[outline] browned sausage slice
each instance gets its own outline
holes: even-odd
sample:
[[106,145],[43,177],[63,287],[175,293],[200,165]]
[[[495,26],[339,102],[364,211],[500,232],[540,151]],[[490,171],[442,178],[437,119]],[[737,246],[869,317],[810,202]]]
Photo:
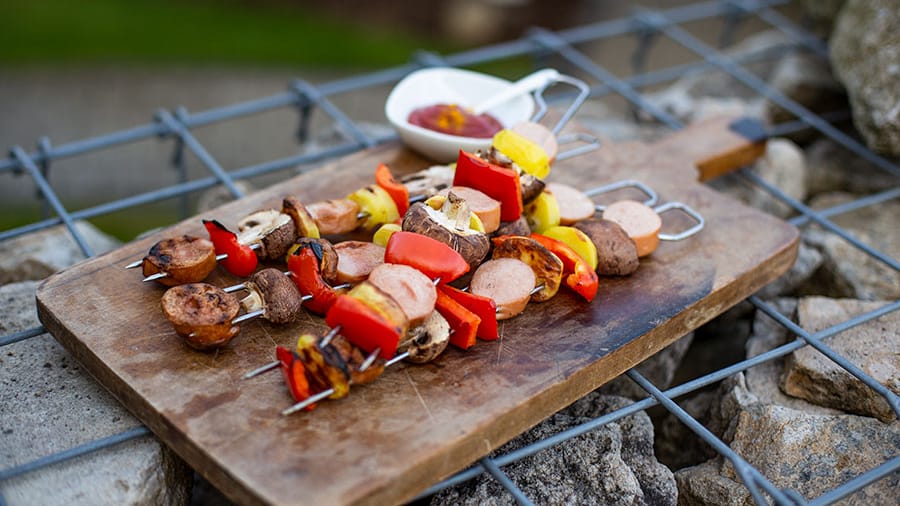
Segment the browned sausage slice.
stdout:
[[422,324],[434,310],[437,297],[436,289],[433,282],[425,275],[416,269],[406,265],[385,263],[377,266],[369,274],[368,281],[392,297],[398,304],[406,315],[410,327],[416,327]]
[[446,196],[451,191],[466,202],[470,210],[478,216],[484,227],[484,233],[489,234],[497,230],[500,225],[500,202],[494,199],[480,191],[472,188],[460,186],[453,186],[453,187],[442,190],[437,194]]
[[168,276],[158,279],[159,283],[168,286],[172,286],[185,283],[193,283],[202,281],[216,266],[216,257],[213,243],[207,239],[186,235],[178,237],[161,240],[152,247],[142,262],[142,270],[145,277],[164,271]]
[[531,267],[520,260],[512,258],[498,258],[482,263],[475,272],[470,283],[470,291],[475,294],[492,298],[497,306],[497,321],[511,318],[524,310],[531,296],[531,292],[535,286],[535,276]]
[[546,189],[555,196],[559,208],[560,220],[560,224],[566,226],[571,225],[579,221],[592,217],[595,212],[595,204],[581,191],[571,186],[560,183],[548,183]]
[[238,313],[240,308],[237,298],[215,286],[205,283],[191,283],[173,287],[167,290],[161,299],[162,309],[166,317],[173,325],[177,334],[183,337],[187,345],[199,350],[205,350],[226,344],[239,332],[239,328],[231,323]]
[[531,268],[536,279],[535,283],[542,288],[531,295],[531,300],[535,302],[542,302],[550,299],[558,292],[562,279],[563,265],[560,259],[537,241],[529,237],[510,236],[494,239],[495,244],[492,258],[514,258],[522,261]]
[[348,199],[334,199],[313,203],[306,206],[307,211],[310,213],[315,221],[321,235],[329,235],[342,234],[350,232],[357,228],[359,208],[358,204]]
[[345,241],[333,245],[338,255],[338,263],[337,282],[342,283],[357,283],[366,279],[375,267],[384,263],[384,247],[369,242],[357,241]]
[[659,241],[658,235],[662,225],[660,217],[653,209],[642,203],[630,200],[623,200],[610,205],[603,211],[603,218],[618,223],[635,242],[639,258],[652,253],[657,248]]

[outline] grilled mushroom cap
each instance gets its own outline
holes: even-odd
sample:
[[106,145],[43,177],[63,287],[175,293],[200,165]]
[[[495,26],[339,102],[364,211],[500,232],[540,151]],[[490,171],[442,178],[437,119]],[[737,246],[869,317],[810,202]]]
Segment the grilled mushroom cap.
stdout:
[[296,236],[318,238],[320,234],[316,223],[313,217],[304,205],[297,199],[293,197],[287,197],[283,199],[282,213],[290,216],[294,223]]
[[398,353],[409,351],[408,361],[419,364],[430,362],[439,356],[446,348],[449,342],[450,332],[450,326],[446,319],[437,311],[433,311],[423,324],[410,330],[409,334],[410,338],[402,350],[398,348]]
[[319,261],[319,268],[320,274],[325,282],[329,284],[334,284],[337,279],[338,266],[339,256],[330,241],[322,238],[299,237],[295,240],[295,246],[290,247],[293,253],[296,249],[307,247],[311,248]]
[[487,235],[470,227],[470,212],[462,200],[457,197],[451,192],[440,211],[420,203],[416,203],[411,206],[403,218],[402,225],[402,230],[423,234],[446,244],[462,255],[473,271],[484,259],[490,250],[490,242]]
[[277,260],[283,258],[297,235],[294,223],[290,216],[274,209],[269,209],[250,214],[238,223],[238,239],[241,243],[250,245],[255,243],[261,245],[256,251],[258,257],[262,260]]
[[261,309],[265,310],[263,317],[276,324],[283,324],[295,321],[302,310],[301,295],[292,281],[282,271],[272,268],[267,268],[257,272],[244,284],[249,293],[241,302],[247,312],[255,311]]
[[530,235],[531,231],[526,218],[524,215],[514,221],[504,222],[501,223],[499,228],[491,235],[495,237],[506,235],[526,236]]

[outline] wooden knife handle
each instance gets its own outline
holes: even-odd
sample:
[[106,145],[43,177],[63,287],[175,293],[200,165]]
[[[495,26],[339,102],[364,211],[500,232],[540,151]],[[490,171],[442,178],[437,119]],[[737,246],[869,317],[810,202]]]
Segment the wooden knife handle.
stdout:
[[693,123],[680,130],[669,135],[653,144],[652,148],[662,153],[667,157],[678,158],[692,163],[698,169],[698,180],[704,181],[717,177],[751,163],[764,154],[766,143],[765,129],[760,121],[750,117],[712,116]]

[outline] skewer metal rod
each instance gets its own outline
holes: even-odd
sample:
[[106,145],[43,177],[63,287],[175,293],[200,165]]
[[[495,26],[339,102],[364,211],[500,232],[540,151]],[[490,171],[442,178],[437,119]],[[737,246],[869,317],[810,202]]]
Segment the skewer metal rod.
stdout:
[[232,320],[232,324],[237,324],[242,322],[265,314],[265,309],[261,309],[243,314]]
[[[290,415],[326,398],[335,392],[334,388],[329,388],[291,406],[281,411],[281,415],[286,416]],[[405,352],[396,356],[387,362],[386,361],[385,368],[408,357],[409,353]]]
[[276,360],[255,369],[243,375],[240,379],[249,379],[257,376],[272,370],[280,366],[280,361]]

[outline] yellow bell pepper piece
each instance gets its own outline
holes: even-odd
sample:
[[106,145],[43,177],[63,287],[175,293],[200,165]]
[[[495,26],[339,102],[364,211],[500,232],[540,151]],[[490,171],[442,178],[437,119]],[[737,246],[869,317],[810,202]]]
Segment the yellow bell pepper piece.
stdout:
[[553,226],[544,230],[541,234],[558,240],[566,244],[571,248],[595,271],[598,265],[598,253],[595,245],[589,237],[582,231],[573,227],[567,226]]
[[397,207],[390,195],[384,189],[377,185],[372,184],[358,190],[348,195],[346,198],[358,204],[361,212],[367,214],[367,216],[361,225],[368,230],[372,230],[377,226],[383,224],[396,222],[400,217]]
[[551,193],[544,191],[525,207],[524,214],[532,232],[536,233],[543,234],[546,229],[560,225],[560,213],[558,204],[555,196]]
[[382,224],[374,234],[373,237],[372,242],[385,248],[390,237],[395,232],[403,230],[400,224],[392,223]]
[[493,138],[492,143],[495,148],[508,157],[525,172],[541,179],[546,178],[550,171],[550,165],[548,155],[542,147],[523,136],[511,130],[505,129],[497,133]]

